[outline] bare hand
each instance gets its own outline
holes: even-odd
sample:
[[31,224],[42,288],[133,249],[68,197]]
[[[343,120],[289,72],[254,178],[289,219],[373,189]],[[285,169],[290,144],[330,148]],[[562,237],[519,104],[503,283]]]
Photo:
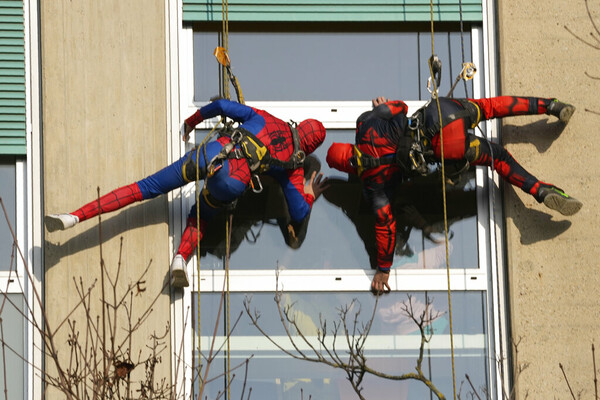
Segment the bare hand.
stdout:
[[377,270],[371,284],[371,291],[376,294],[389,293],[391,289],[388,283],[389,277],[389,272],[384,272]]
[[316,173],[318,172],[314,171],[311,176],[308,182],[305,183],[304,192],[307,194],[312,194],[315,200],[329,187],[328,178],[323,178],[323,173],[319,173],[318,177]]
[[389,101],[390,100],[382,96],[379,96],[379,97],[372,99],[372,103],[373,107],[376,107]]
[[190,133],[194,130],[194,127],[185,122],[184,123],[184,128],[183,126],[184,132],[183,137],[183,141],[186,142],[189,140]]

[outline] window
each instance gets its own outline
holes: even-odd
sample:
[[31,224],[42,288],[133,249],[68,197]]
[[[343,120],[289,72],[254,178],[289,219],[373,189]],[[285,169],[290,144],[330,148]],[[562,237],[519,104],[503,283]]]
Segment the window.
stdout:
[[[0,307],[2,311],[2,333],[7,346],[3,347],[5,362],[0,364],[0,373],[6,373],[7,391],[10,397],[19,398],[24,398],[27,368],[22,358],[27,355],[25,351],[27,347],[24,313],[26,313],[24,293],[25,293],[25,284],[23,264],[15,247],[11,229],[16,234],[22,250],[26,252],[24,225],[23,206],[26,202],[23,178],[24,163],[10,156],[2,156],[0,160],[0,193],[8,218],[8,224],[3,210],[0,210],[0,270],[0,291],[7,296],[0,296]],[[4,392],[4,380],[0,380],[0,391]],[[10,366],[3,371],[3,365]]]
[[[229,52],[247,104],[265,110],[284,120],[320,119],[327,129],[327,140],[314,154],[321,163],[321,170],[333,181],[330,189],[314,203],[306,240],[298,251],[286,247],[277,221],[286,211],[276,185],[266,184],[262,194],[249,193],[241,199],[233,217],[233,236],[229,266],[229,314],[237,316],[245,296],[252,296],[252,306],[261,310],[262,322],[273,337],[283,337],[272,298],[276,286],[275,269],[280,271],[279,282],[288,297],[306,317],[307,335],[313,335],[320,313],[335,320],[335,309],[357,299],[365,310],[372,310],[373,296],[368,292],[374,255],[373,216],[361,193],[360,182],[328,167],[324,158],[331,142],[353,142],[356,117],[371,107],[370,99],[379,95],[404,99],[413,112],[431,97],[424,86],[429,74],[427,60],[431,51],[431,38],[423,24],[408,31],[387,30],[375,31],[359,24],[335,30],[288,24],[284,29],[248,24],[229,32]],[[402,227],[390,281],[395,292],[381,299],[367,348],[368,358],[383,371],[400,366],[408,371],[413,369],[418,348],[413,329],[398,316],[398,307],[410,295],[424,303],[426,297],[434,299],[434,307],[445,314],[434,323],[434,339],[426,349],[427,374],[446,395],[452,393],[446,266],[439,175],[433,170],[431,176],[406,182],[403,200],[396,208]],[[495,393],[495,362],[497,337],[494,328],[490,234],[485,171],[470,168],[456,185],[448,188],[449,245],[455,357],[460,380],[467,372],[476,386]],[[303,365],[273,348],[244,317],[230,338],[232,366],[252,354],[247,385],[253,387],[253,396],[264,390],[283,399],[299,398],[299,387],[315,398],[342,398],[351,388],[339,371],[320,365]],[[225,218],[214,218],[201,244],[200,309],[197,313],[197,286],[186,292],[184,303],[192,309],[193,320],[200,314],[201,330],[198,336],[198,322],[190,325],[186,338],[199,338],[201,351],[207,348],[216,317],[224,274]],[[482,97],[484,78],[482,50],[483,31],[474,25],[464,35],[456,27],[435,35],[436,52],[444,64],[440,94],[448,93],[462,67],[461,55],[463,42],[468,61],[474,61],[480,70],[475,80],[456,85],[454,97]],[[193,51],[193,93],[187,93],[193,104],[184,104],[183,115],[189,115],[219,92],[217,63],[211,53],[218,44],[218,34],[210,29],[186,29],[184,41]],[[365,393],[372,396],[388,393],[392,387],[411,398],[425,397],[428,391],[420,382],[389,382],[370,377],[365,382]],[[184,192],[183,219],[196,198],[192,183]],[[215,121],[207,121],[196,131],[199,142]],[[198,363],[197,340],[191,346],[189,360]],[[423,220],[434,230],[429,238],[415,218]],[[215,391],[223,388],[223,382],[213,382],[206,390]],[[196,271],[196,260],[190,260],[188,271]],[[235,386],[232,398],[239,396],[240,387]],[[223,340],[227,327],[220,329]]]

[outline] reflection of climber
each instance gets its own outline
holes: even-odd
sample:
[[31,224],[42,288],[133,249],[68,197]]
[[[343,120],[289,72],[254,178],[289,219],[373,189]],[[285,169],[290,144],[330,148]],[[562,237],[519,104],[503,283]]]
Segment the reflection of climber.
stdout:
[[[400,257],[412,257],[415,253],[408,242],[415,229],[419,231],[425,239],[435,244],[444,241],[444,233],[442,198],[439,188],[439,180],[435,173],[424,177],[415,177],[403,182],[398,185],[392,206],[392,211],[396,219],[396,245],[394,255]],[[322,193],[326,200],[336,207],[352,222],[368,256],[369,264],[373,270],[377,268],[377,253],[374,227],[375,223],[375,218],[362,194],[362,186],[357,177],[352,175],[347,178],[331,177],[327,180],[331,188]],[[476,206],[473,201],[474,195],[473,191],[463,186],[454,186],[446,193],[449,200],[447,211],[449,224],[467,218],[473,217],[476,212]],[[453,231],[449,231],[449,240],[453,237]],[[426,268],[433,268],[427,264]]]
[[[304,120],[296,127],[276,118],[265,111],[256,109],[228,100],[220,99],[206,105],[186,120],[184,137],[186,141],[196,125],[206,119],[222,115],[242,124],[229,135],[225,135],[202,146],[198,146],[171,165],[137,182],[115,190],[69,214],[55,214],[46,216],[45,220],[48,231],[70,228],[80,222],[102,213],[114,211],[134,202],[152,198],[183,186],[194,180],[204,180],[204,187],[198,197],[200,201],[192,206],[177,254],[172,263],[173,285],[179,287],[188,285],[185,261],[192,253],[197,244],[198,237],[202,238],[208,221],[224,208],[233,208],[236,200],[251,186],[257,191],[261,183],[258,174],[263,173],[274,178],[282,188],[292,222],[289,227],[290,235],[305,229],[313,203],[326,187],[326,180],[314,173],[305,181],[302,165],[304,157],[320,146],[325,137],[325,129],[319,121],[312,119]],[[197,211],[195,207],[199,207],[200,220],[196,221]]]
[[[388,284],[389,272],[394,253],[396,223],[391,206],[394,189],[403,176],[410,176],[416,171],[422,173],[427,171],[427,164],[441,160],[442,143],[439,126],[443,127],[444,158],[450,160],[464,160],[472,165],[493,166],[502,178],[535,197],[537,201],[565,215],[575,214],[583,204],[554,186],[540,181],[518,164],[508,151],[501,146],[478,137],[468,131],[476,126],[480,121],[509,116],[531,114],[548,114],[558,117],[563,124],[568,121],[575,110],[573,106],[550,99],[503,96],[489,99],[461,99],[439,98],[442,116],[440,121],[437,101],[432,101],[409,119],[406,104],[401,101],[389,101],[382,97],[373,100],[373,110],[363,113],[357,120],[356,145],[335,143],[329,149],[327,160],[330,166],[343,171],[359,175],[363,183],[365,194],[371,204],[376,220],[375,224],[378,268],[372,283],[372,289],[377,292],[390,289]],[[421,140],[415,140],[418,132]]]
[[[225,257],[227,253],[232,254],[244,243],[257,244],[264,228],[270,226],[274,229],[279,228],[286,244],[293,249],[298,249],[302,244],[306,236],[308,224],[304,223],[298,231],[290,232],[290,225],[293,225],[293,221],[288,210],[283,191],[277,181],[266,175],[260,175],[263,189],[260,193],[248,192],[239,198],[235,208],[232,212],[234,222],[230,229],[230,242],[226,243],[227,232],[226,223],[230,213],[222,213],[216,216],[207,223],[200,248],[201,256],[210,254],[220,258]],[[303,164],[304,178],[307,182],[314,173],[319,173],[321,165],[318,159],[313,155],[308,155]]]
[[[402,262],[407,259],[399,259],[400,263],[394,262],[392,266],[395,268],[410,269],[428,269],[445,268],[446,262],[446,245],[443,243],[438,243],[433,246],[420,251],[417,255],[407,262]],[[453,251],[453,243],[449,241],[447,250],[450,257]]]

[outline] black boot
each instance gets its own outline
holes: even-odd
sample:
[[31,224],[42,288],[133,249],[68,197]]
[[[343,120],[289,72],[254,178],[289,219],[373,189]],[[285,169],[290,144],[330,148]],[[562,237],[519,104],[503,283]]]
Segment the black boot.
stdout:
[[578,200],[566,194],[563,190],[552,185],[545,184],[541,184],[536,196],[536,200],[541,203],[543,202],[546,207],[557,211],[566,216],[574,215],[576,213],[580,210],[583,204]]
[[562,122],[566,124],[568,122],[575,111],[575,106],[561,102],[557,99],[553,99],[547,107],[546,114],[554,116],[558,118]]

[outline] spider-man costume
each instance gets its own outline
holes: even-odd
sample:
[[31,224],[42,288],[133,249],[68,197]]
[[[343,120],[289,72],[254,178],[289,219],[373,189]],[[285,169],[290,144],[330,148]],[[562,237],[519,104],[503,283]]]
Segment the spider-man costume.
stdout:
[[[492,166],[502,178],[532,195],[539,201],[567,215],[575,214],[582,204],[554,186],[540,181],[519,165],[509,152],[499,145],[468,132],[481,121],[509,116],[542,114],[547,113],[558,117],[566,123],[575,109],[571,106],[549,99],[526,97],[503,96],[493,98],[475,99],[462,99],[440,98],[439,102],[442,111],[444,158],[448,160],[466,160],[472,165]],[[360,174],[366,198],[370,201],[376,219],[375,228],[378,271],[388,272],[392,264],[396,237],[396,224],[391,205],[392,195],[404,172],[399,164],[391,163],[368,169],[360,170],[350,161],[356,158],[356,151],[351,144],[333,143],[328,152],[327,161],[330,166],[349,173]],[[358,118],[355,138],[356,148],[362,153],[381,159],[396,156],[401,139],[411,136],[406,104],[401,101],[388,101],[365,113]],[[439,115],[437,103],[434,99],[424,109],[422,116],[425,130],[429,127],[431,148],[437,161],[441,159],[441,137],[439,133]],[[544,200],[550,194],[563,197],[568,202],[553,207]],[[451,115],[460,115],[455,120]]]
[[[209,200],[201,195],[190,211],[187,222],[177,254],[181,255],[187,260],[198,243],[198,227],[202,238],[207,222],[218,213],[220,205],[230,203],[242,195],[250,183],[251,173],[248,163],[245,158],[226,158],[220,161],[212,175],[205,179],[205,167],[231,139],[225,136],[190,151],[177,161],[154,174],[139,181],[115,190],[103,196],[97,201],[93,201],[70,213],[78,219],[75,223],[83,221],[99,214],[117,210],[134,202],[153,198],[182,186],[197,178],[204,179],[211,199],[214,203],[209,204]],[[224,99],[219,99],[205,106],[185,120],[189,126],[194,127],[205,119],[222,115],[242,124],[238,127],[253,134],[267,147],[271,157],[284,162],[289,160],[294,150],[292,131],[288,124],[264,111]],[[272,166],[264,173],[273,177],[282,187],[292,221],[300,222],[308,218],[315,196],[304,192],[304,172],[302,166],[292,169],[285,169],[280,166]],[[307,155],[313,152],[325,139],[325,129],[318,120],[308,119],[298,125],[300,148]],[[190,164],[199,175],[189,173]],[[200,221],[196,221],[197,211],[195,207],[199,207]],[[54,229],[64,229],[71,226],[59,226]]]

